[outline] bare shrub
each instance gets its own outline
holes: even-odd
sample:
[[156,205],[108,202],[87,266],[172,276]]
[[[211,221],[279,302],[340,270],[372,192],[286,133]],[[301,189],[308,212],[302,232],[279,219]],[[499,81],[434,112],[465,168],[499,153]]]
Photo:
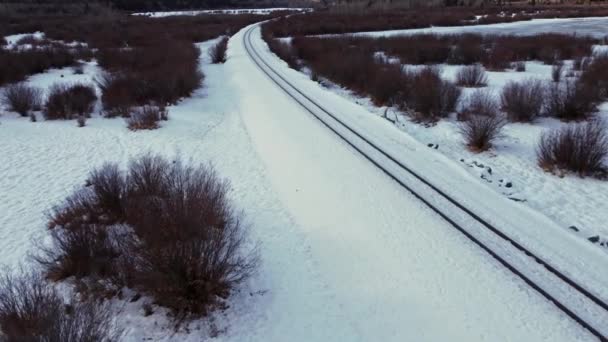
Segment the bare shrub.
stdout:
[[578,57],[573,60],[572,69],[575,71],[582,71],[583,61],[584,57]]
[[608,53],[604,53],[599,55],[594,56],[584,69],[581,75],[580,81],[585,84],[587,89],[594,89],[599,99],[604,99],[608,98]]
[[272,38],[266,39],[269,49],[281,59],[287,63],[289,67],[296,70],[300,70],[300,64],[296,53],[292,45],[288,43]]
[[513,68],[518,72],[525,72],[526,70],[526,63],[523,61],[513,62]]
[[485,87],[487,84],[487,76],[484,68],[478,64],[473,65],[461,67],[458,71],[456,75],[456,84],[466,87]]
[[228,37],[222,37],[219,42],[212,46],[209,50],[209,55],[211,59],[212,63],[216,64],[225,63],[226,59],[226,55],[227,47],[229,39]]
[[432,122],[446,116],[455,110],[456,103],[461,93],[459,89],[453,84],[447,81],[441,79],[438,69],[431,67],[425,67],[420,71],[411,76],[411,84],[405,106],[416,120],[421,121]]
[[166,120],[168,116],[166,108],[162,108],[157,106],[145,106],[136,110],[135,110],[127,120],[127,124],[129,129],[134,131],[137,130],[150,130],[155,129],[159,127],[159,121]]
[[26,85],[21,83],[21,84],[10,85],[5,88],[2,94],[2,103],[13,111],[18,112],[22,117],[27,117],[31,111],[41,106],[41,93],[40,89]]
[[139,93],[140,83],[132,77],[118,73],[104,73],[95,81],[101,90],[102,95],[101,98],[106,117],[128,117],[131,113],[131,107],[137,104],[137,100],[134,96]]
[[90,301],[86,302],[76,302],[66,305],[59,294],[39,274],[27,274],[22,271],[18,274],[5,273],[0,279],[0,329],[3,335],[3,341],[34,341],[67,342],[95,341],[104,342],[119,341],[120,331],[113,327],[111,312],[109,306]]
[[134,162],[130,165],[129,182],[132,188],[127,211],[127,221],[135,229],[132,239],[125,242],[127,265],[131,265],[130,274],[138,289],[153,296],[158,303],[182,314],[204,315],[222,299],[227,297],[231,289],[250,275],[256,263],[256,256],[244,250],[245,226],[227,198],[228,184],[217,176],[216,172],[208,166],[191,167],[148,156]]
[[478,90],[469,95],[467,99],[463,109],[459,113],[459,119],[466,120],[470,115],[485,116],[495,116],[499,109],[499,105],[496,100],[494,93],[490,91]]
[[559,61],[557,61],[553,64],[552,68],[552,72],[551,73],[553,82],[560,82],[563,71],[563,66],[564,68],[563,62]]
[[86,125],[86,117],[83,115],[79,115],[77,119],[77,123],[78,127],[85,127]]
[[407,96],[410,79],[409,73],[405,72],[400,65],[380,62],[375,62],[368,67],[369,75],[365,88],[360,90],[363,93],[368,93],[374,103],[380,106],[387,105],[391,106],[399,103]]
[[89,117],[94,108],[94,104],[97,98],[93,85],[89,85],[77,83],[72,85],[64,84],[55,84],[50,89],[48,98],[45,107],[44,115],[47,120],[51,120],[64,119],[69,120],[81,116]]
[[50,68],[60,68],[73,65],[76,61],[74,54],[66,47],[46,47],[38,49],[16,50],[0,50],[0,85],[7,83],[21,82],[29,75],[41,73]]
[[510,121],[519,122],[531,122],[542,113],[544,98],[545,88],[542,82],[538,80],[528,80],[519,83],[515,82],[508,82],[503,88],[501,98],[502,107]]
[[105,226],[89,223],[80,225],[71,222],[69,228],[56,228],[51,231],[51,238],[52,242],[48,247],[39,242],[38,253],[32,257],[44,267],[49,278],[55,281],[61,280],[71,277],[78,279],[86,277],[111,277],[115,271],[114,262],[119,255],[109,230]]
[[71,86],[69,93],[72,99],[69,101],[70,105],[72,111],[80,116],[89,117],[93,111],[95,102],[97,99],[95,88],[91,85],[77,83]]
[[546,114],[565,121],[573,121],[584,120],[592,116],[597,110],[597,91],[580,82],[568,80],[560,83],[555,83],[549,86],[546,96]]
[[95,195],[95,205],[102,210],[105,217],[105,224],[110,223],[121,222],[124,218],[124,204],[126,193],[125,175],[120,170],[117,164],[111,163],[106,163],[90,173],[86,183],[88,187],[92,189]]
[[538,163],[544,169],[550,171],[562,170],[574,172],[581,176],[597,176],[606,174],[606,167],[605,163],[608,156],[608,135],[606,125],[600,121],[592,121],[587,123],[577,124],[572,124],[556,130],[546,132],[542,134],[537,150]]
[[457,37],[454,48],[450,56],[450,62],[453,64],[464,64],[469,65],[480,62],[487,54],[483,45],[483,40],[481,36],[472,34],[464,34]]
[[192,43],[166,41],[156,45],[135,47],[127,50],[114,48],[102,49],[99,53],[99,64],[109,72],[96,81],[102,90],[102,105],[108,114],[118,110],[124,116],[126,108],[156,103],[160,105],[172,104],[184,97],[190,96],[201,84],[204,76],[199,69],[199,56],[200,52]]
[[475,152],[481,152],[487,150],[492,147],[493,142],[500,134],[505,124],[505,120],[498,111],[498,105],[492,96],[486,92],[478,91],[472,95],[467,108],[463,109],[466,114],[464,122],[460,124],[460,130],[469,149]]
[[256,247],[248,248],[245,244],[247,228],[242,222],[241,214],[235,210],[228,198],[229,186],[209,165],[187,166],[179,161],[171,162],[160,157],[147,155],[131,162],[127,173],[123,173],[113,164],[106,165],[90,175],[87,188],[79,190],[53,211],[50,220],[52,247],[42,249],[42,255],[36,258],[45,268],[52,279],[63,279],[67,277],[104,279],[117,286],[129,286],[153,297],[156,303],[168,307],[180,318],[191,315],[204,315],[222,303],[233,288],[252,273],[257,262]]
[[0,279],[0,328],[2,332],[8,339],[17,340],[31,336],[41,335],[51,330],[59,316],[63,314],[62,309],[63,304],[60,298],[54,290],[44,280],[41,276],[35,275],[22,275],[16,276],[6,271]]
[[65,199],[62,204],[53,208],[49,215],[49,226],[51,230],[52,243],[51,247],[40,246],[41,253],[33,257],[40,263],[44,265],[52,279],[62,279],[72,276],[79,278],[92,275],[106,277],[111,273],[113,262],[118,252],[112,237],[112,231],[107,227],[125,221],[124,204],[126,193],[125,175],[121,172],[116,164],[106,164],[90,173],[86,183],[87,187],[77,191]]
[[84,65],[83,67],[82,63],[80,63],[76,65],[72,68],[74,74],[77,75],[83,75],[84,73]]

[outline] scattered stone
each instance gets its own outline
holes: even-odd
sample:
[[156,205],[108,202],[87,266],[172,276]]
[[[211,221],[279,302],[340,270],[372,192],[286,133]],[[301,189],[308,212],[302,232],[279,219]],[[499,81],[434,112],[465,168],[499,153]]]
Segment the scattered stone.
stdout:
[[493,168],[489,167],[488,166],[487,171],[491,176],[492,172],[492,169]]
[[576,232],[579,232],[579,229],[575,226],[573,225],[568,228]]
[[130,302],[136,302],[141,298],[141,294],[138,293],[136,294],[131,298]]
[[506,188],[511,188],[513,186],[511,182],[507,182],[505,185]]
[[437,150],[439,146],[438,144],[435,144],[434,149],[436,149]]
[[465,162],[465,160],[464,159],[460,159],[460,162]]
[[149,303],[147,303],[142,306],[144,317],[147,317],[153,314],[154,312],[152,305]]
[[428,147],[432,148],[434,144],[430,143],[426,145],[428,146],[426,147]]
[[523,199],[521,199],[513,197],[508,197],[509,199],[514,201],[517,202],[527,202],[527,200]]
[[593,243],[597,243],[599,240],[600,239],[599,236],[595,236],[588,238],[589,241]]

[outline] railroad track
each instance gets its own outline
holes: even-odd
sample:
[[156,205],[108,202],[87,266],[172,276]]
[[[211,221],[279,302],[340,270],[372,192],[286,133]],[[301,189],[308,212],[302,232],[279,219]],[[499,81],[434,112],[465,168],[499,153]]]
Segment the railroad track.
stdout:
[[262,72],[273,82],[324,126],[333,132],[344,142],[402,187],[412,194],[490,256],[553,304],[565,314],[601,341],[608,341],[608,302],[530,250],[479,215],[427,180],[412,168],[407,166],[364,135],[349,125],[297,87],[263,58],[255,46],[251,35],[260,24],[248,27],[243,35],[244,45],[248,55]]

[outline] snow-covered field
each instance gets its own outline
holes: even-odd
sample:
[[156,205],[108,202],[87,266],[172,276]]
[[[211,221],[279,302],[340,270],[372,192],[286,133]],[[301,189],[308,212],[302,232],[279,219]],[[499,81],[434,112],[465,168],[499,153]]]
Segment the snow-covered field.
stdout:
[[[110,160],[124,164],[132,157],[150,151],[171,157],[180,156],[187,160],[212,162],[221,174],[230,179],[234,190],[230,193],[251,224],[252,238],[260,244],[261,265],[256,275],[229,299],[229,308],[174,332],[163,310],[156,307],[153,315],[145,318],[141,307],[146,298],[134,303],[116,302],[117,322],[126,329],[124,341],[199,341],[211,336],[223,341],[445,341],[580,341],[593,340],[589,334],[535,292],[452,229],[436,215],[341,142],[282,93],[255,66],[244,51],[242,30],[230,40],[227,64],[209,65],[205,52],[214,41],[199,44],[205,58],[201,68],[206,75],[204,88],[169,109],[169,119],[159,130],[134,132],[128,130],[123,119],[90,118],[82,129],[74,121],[32,122],[13,113],[3,113],[0,117],[0,260],[11,267],[25,261],[33,239],[47,235],[45,212],[82,183],[90,169]],[[42,87],[55,82],[91,81],[99,71],[94,62],[86,65],[84,75],[73,75],[71,69],[53,70],[28,78],[30,83]],[[423,135],[438,131],[429,142],[440,143],[439,152],[450,153],[444,146],[450,144],[454,154],[464,151],[446,126],[454,123],[448,121],[430,129],[415,126],[409,133],[426,142]],[[588,183],[570,176],[560,179],[534,171],[536,176],[561,182]],[[496,173],[515,177],[497,166]],[[515,190],[526,188],[513,178]],[[378,130],[394,129],[384,124]],[[500,81],[492,78],[491,85],[498,85]],[[446,135],[445,144],[437,138]],[[433,157],[439,168],[442,161]],[[529,71],[537,70],[531,63]],[[558,125],[544,122],[538,125]]]
[[145,16],[157,18],[161,17],[174,16],[193,16],[203,14],[228,14],[232,15],[243,14],[258,14],[262,15],[280,11],[301,12],[307,12],[313,10],[310,8],[291,8],[288,7],[284,8],[270,8],[248,9],[232,9],[210,10],[181,11],[150,12],[145,12],[135,13],[132,15],[141,16]]

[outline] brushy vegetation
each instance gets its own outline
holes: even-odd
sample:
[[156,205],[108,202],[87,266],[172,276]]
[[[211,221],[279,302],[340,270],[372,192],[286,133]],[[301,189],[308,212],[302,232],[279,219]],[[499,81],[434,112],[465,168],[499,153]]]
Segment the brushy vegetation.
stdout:
[[0,99],[2,104],[8,108],[8,109],[18,113],[22,116],[25,117],[29,116],[31,111],[39,109],[42,101],[42,91],[38,88],[21,83],[7,86],[2,93]]
[[97,97],[95,89],[92,85],[76,83],[77,84],[55,84],[50,88],[44,111],[44,115],[47,120],[53,120],[62,119],[67,120],[74,119],[80,116],[89,117],[93,110]]
[[78,55],[76,52],[65,47],[51,47],[47,48],[15,51],[0,49],[0,86],[10,83],[22,82],[29,75],[43,72],[51,68],[60,68],[75,65]]
[[562,77],[564,65],[562,61],[555,61],[553,65],[552,66],[551,74],[553,82],[555,82],[559,83]]
[[86,43],[90,48],[99,49],[110,48],[152,46],[169,39],[180,42],[203,42],[224,35],[231,35],[247,25],[270,18],[270,16],[249,14],[239,15],[224,15],[172,16],[161,18],[150,18],[142,16],[131,16],[127,13],[114,12],[110,15],[73,15],[69,16],[61,15],[54,15],[40,16],[33,20],[25,16],[0,17],[0,22],[9,23],[0,29],[3,36],[17,33],[43,31],[47,39],[58,41]]
[[486,24],[529,20],[533,18],[547,18],[601,16],[608,16],[608,8],[597,6],[567,6],[551,7],[535,6],[531,7],[511,6],[486,6],[477,8],[465,7],[452,7],[448,9],[434,9],[418,8],[410,10],[396,9],[381,11],[367,8],[356,11],[320,11],[307,14],[282,18],[269,23],[268,28],[275,37],[287,37],[308,35],[335,34],[351,32],[378,31],[387,30],[421,28],[435,26],[456,26]]
[[192,43],[167,42],[148,47],[134,47],[128,50],[120,49],[104,49],[99,52],[99,65],[109,72],[99,80],[98,84],[102,91],[102,102],[104,109],[109,116],[115,116],[115,112],[124,113],[127,108],[134,106],[141,106],[153,103],[157,103],[163,105],[172,104],[181,98],[190,96],[194,90],[200,87],[203,77],[198,67],[199,51]]
[[583,71],[580,78],[581,83],[585,85],[586,89],[593,90],[598,98],[604,100],[608,99],[608,53],[602,53],[604,54],[597,55],[592,58],[590,62],[588,61],[581,62],[581,68]]
[[168,120],[168,112],[166,108],[157,106],[146,105],[145,107],[139,108],[132,112],[129,118],[127,118],[127,124],[129,129],[134,131],[139,130],[149,130],[158,128],[161,120]]
[[424,67],[421,71],[414,73],[411,77],[411,84],[403,107],[407,108],[409,114],[416,120],[426,122],[432,122],[444,117],[455,111],[456,105],[461,93],[460,89],[450,82],[442,79],[438,69],[431,67]]
[[598,99],[596,90],[579,81],[566,80],[560,83],[553,83],[548,89],[546,96],[545,108],[547,116],[552,116],[564,121],[578,121],[585,120],[593,116],[597,110],[597,105]]
[[226,53],[229,39],[228,37],[224,37],[220,39],[220,41],[211,47],[210,48],[208,53],[212,63],[217,64],[225,63],[226,61]]
[[501,99],[502,109],[506,112],[508,120],[515,122],[531,122],[542,114],[545,92],[545,87],[541,81],[532,79],[521,82],[509,82],[502,88]]
[[466,106],[462,111],[467,114],[463,116],[463,121],[460,125],[460,130],[465,140],[466,144],[471,151],[478,152],[485,151],[492,147],[492,143],[498,138],[505,124],[505,120],[499,110],[499,106],[493,95],[484,91],[478,90],[470,96]]
[[[441,78],[439,69],[431,67],[424,67],[416,71],[404,69],[400,65],[391,63],[376,55],[370,50],[361,50],[350,44],[350,39],[336,41],[336,45],[325,51],[326,44],[323,38],[294,38],[291,45],[272,38],[269,42],[270,48],[295,68],[300,68],[300,58],[309,69],[312,75],[321,76],[346,88],[361,96],[369,96],[376,106],[395,106],[405,111],[415,120],[423,122],[433,122],[453,112],[461,92],[454,84]],[[280,50],[274,49],[280,45]]]
[[[34,45],[32,49],[22,50],[0,50],[0,84],[19,82],[29,75],[42,72],[52,67],[57,68],[72,66],[79,72],[79,60],[97,57],[99,64],[110,74],[99,80],[102,91],[102,104],[108,116],[127,115],[131,107],[151,104],[168,105],[188,96],[201,85],[203,77],[198,67],[199,51],[194,43],[208,40],[223,35],[231,35],[246,25],[271,17],[260,15],[208,15],[159,18],[138,17],[116,12],[109,15],[58,15],[40,16],[33,20],[21,16],[1,17],[0,22],[9,23],[0,27],[0,33],[6,35],[16,33],[41,31],[45,33],[44,40],[28,36],[18,43]],[[76,47],[56,43],[59,41],[84,43]],[[226,41],[222,41],[219,47],[225,50]]]
[[462,121],[466,120],[470,115],[495,116],[499,111],[499,105],[496,101],[494,93],[488,90],[476,90],[467,97],[458,113],[458,119]]
[[577,124],[571,124],[559,129],[543,133],[540,140],[537,151],[538,161],[539,165],[544,169],[548,171],[568,171],[573,172],[581,176],[594,176],[605,177],[607,169],[606,164],[608,156],[608,132],[605,123],[597,120],[593,120],[589,122]]
[[120,331],[112,325],[111,311],[108,306],[94,301],[78,301],[72,297],[72,303],[64,303],[62,298],[55,290],[41,275],[33,273],[15,272],[6,271],[0,278],[0,329],[3,341],[51,341],[74,342],[89,341],[110,342],[119,341]]
[[293,48],[291,44],[278,40],[274,39],[266,40],[270,50],[278,56],[287,63],[289,67],[296,70],[300,70],[300,66],[298,58],[296,54],[293,50]]
[[172,162],[157,156],[148,155],[132,161],[125,172],[114,164],[107,164],[92,173],[87,182],[88,186],[76,192],[52,212],[50,218],[53,246],[46,249],[38,259],[53,279],[64,279],[68,277],[103,279],[118,288],[128,286],[154,298],[155,302],[171,309],[178,318],[205,315],[223,302],[232,290],[254,271],[257,260],[257,250],[246,246],[246,228],[239,213],[228,198],[229,185],[208,165],[190,166],[178,161]]
[[[551,65],[558,59],[575,59],[591,55],[593,45],[601,42],[595,38],[558,34],[542,34],[531,36],[523,36],[464,34],[445,35],[425,34],[388,37],[383,38],[342,36],[338,37],[297,37],[292,40],[290,54],[307,62],[317,54],[318,58],[325,56],[331,56],[339,52],[355,53],[361,55],[372,55],[379,51],[390,57],[398,58],[402,64],[436,64],[469,65],[480,64],[489,70],[503,70],[511,67],[511,63],[532,60],[539,60]],[[264,25],[263,33],[273,52],[278,44],[268,28]]]
[[485,87],[487,84],[487,76],[484,68],[480,65],[476,64],[477,65],[465,66],[458,70],[456,77],[456,84],[460,86],[469,87]]
[[[271,50],[295,69],[305,66],[314,79],[323,78],[349,89],[359,96],[369,96],[376,106],[395,106],[407,113],[417,121],[432,122],[452,112],[461,92],[449,82],[443,81],[437,72],[430,72],[429,64],[465,64],[456,75],[457,84],[469,87],[480,87],[487,83],[484,67],[493,70],[503,70],[514,66],[525,71],[525,60],[540,60],[555,66],[553,72],[556,82],[545,91],[540,83],[526,82],[518,85],[512,84],[507,87],[501,97],[501,103],[511,121],[532,121],[543,109],[545,114],[565,120],[581,120],[593,116],[599,98],[608,92],[604,90],[603,65],[608,58],[597,56],[584,70],[593,68],[600,77],[584,72],[579,81],[561,79],[563,67],[560,59],[578,59],[582,61],[592,53],[592,45],[599,42],[594,38],[556,34],[543,34],[532,36],[500,36],[469,34],[449,35],[416,35],[379,38],[344,36],[340,37],[294,37],[290,43],[274,38],[270,25],[263,28],[263,35]],[[411,71],[421,68],[403,68],[402,64],[426,65],[421,72]],[[399,59],[399,63],[394,63],[391,59]],[[548,101],[543,101],[545,94]]]
[[522,61],[516,61],[518,62],[514,62],[512,66],[515,71],[520,72],[525,72],[526,70],[526,63]]

